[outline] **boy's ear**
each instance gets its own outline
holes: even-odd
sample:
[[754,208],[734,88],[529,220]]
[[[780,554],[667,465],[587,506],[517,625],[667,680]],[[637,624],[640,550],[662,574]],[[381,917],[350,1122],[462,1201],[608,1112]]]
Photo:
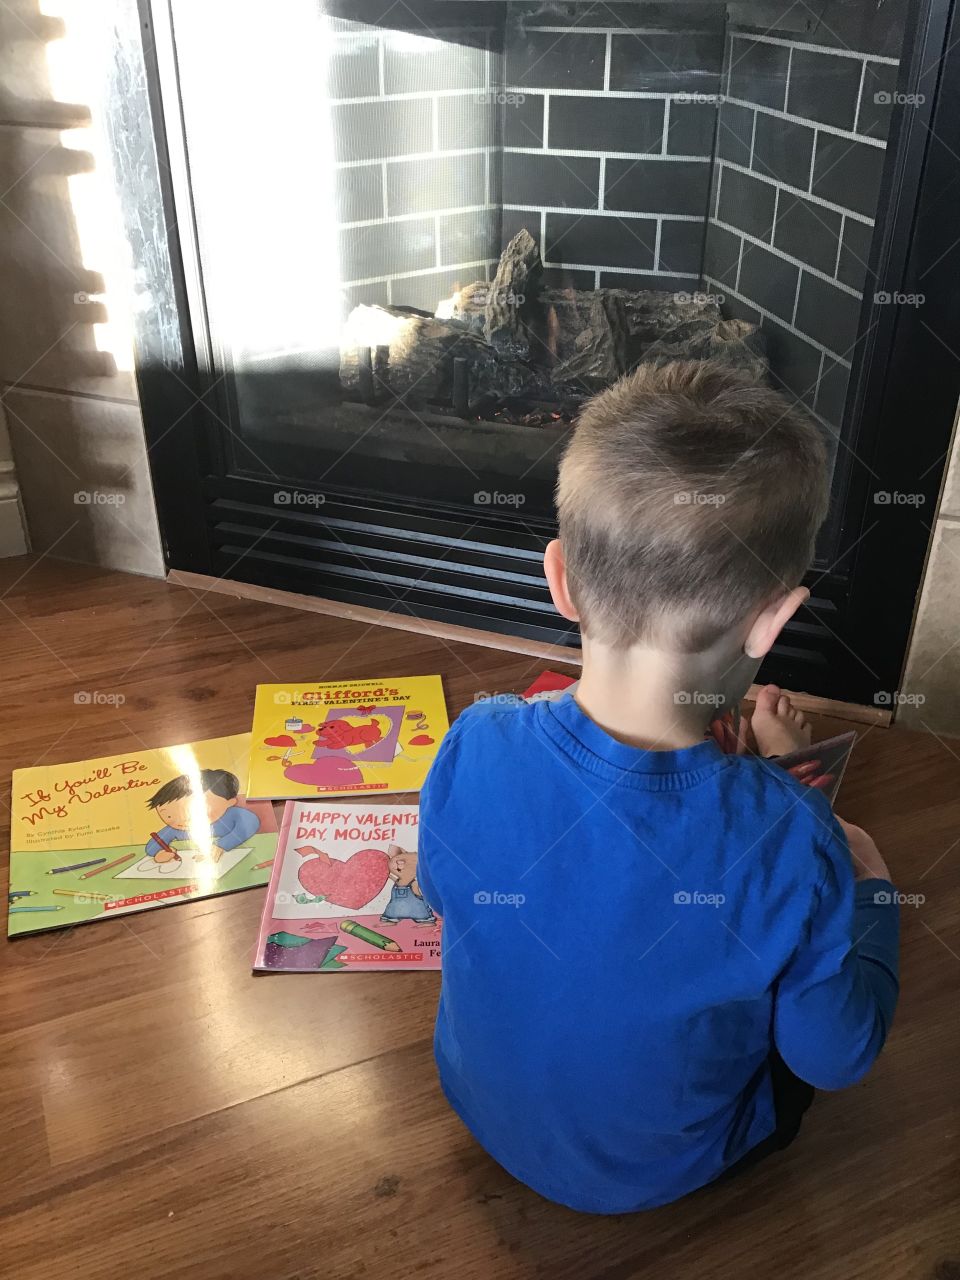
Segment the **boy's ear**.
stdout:
[[565,563],[561,541],[554,539],[547,546],[544,557],[544,570],[551,596],[556,609],[564,618],[575,622],[579,621],[579,615],[570,595],[568,587]]
[[752,624],[744,643],[744,652],[750,657],[759,659],[765,657],[772,647],[784,626],[811,594],[808,589],[803,587],[797,587],[787,593],[780,596],[763,608]]

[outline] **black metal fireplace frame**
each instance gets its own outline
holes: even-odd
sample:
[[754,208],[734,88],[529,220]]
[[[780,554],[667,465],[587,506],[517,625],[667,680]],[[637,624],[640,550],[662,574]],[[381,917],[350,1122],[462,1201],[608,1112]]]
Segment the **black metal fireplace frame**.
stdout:
[[[495,510],[468,511],[448,500],[437,468],[435,497],[406,502],[373,491],[326,485],[322,508],[278,512],[267,493],[273,486],[235,465],[209,376],[208,334],[195,322],[202,302],[194,226],[185,211],[184,145],[166,0],[128,0],[131,38],[121,41],[117,62],[118,154],[129,155],[131,137],[140,140],[139,163],[117,165],[151,304],[138,310],[136,340],[141,402],[168,566],[574,646],[577,633],[552,614],[536,561],[553,530],[551,522]],[[812,600],[765,664],[763,676],[794,688],[850,701],[883,705],[897,689],[960,391],[960,359],[951,349],[960,334],[960,253],[953,214],[960,175],[960,28],[952,0],[915,0],[898,91],[925,97],[921,105],[898,113],[888,146],[883,190],[889,192],[882,234],[876,235],[860,321],[867,336],[847,411],[854,427],[848,441],[866,467],[848,469],[845,494],[839,504],[839,556],[809,573]],[[876,501],[883,492],[914,493],[931,520],[906,519],[896,505]],[[875,292],[926,295],[921,308],[874,305]],[[410,565],[427,564],[419,582]],[[141,38],[132,38],[134,5]],[[405,573],[395,572],[401,548]],[[290,446],[291,476],[297,452]]]

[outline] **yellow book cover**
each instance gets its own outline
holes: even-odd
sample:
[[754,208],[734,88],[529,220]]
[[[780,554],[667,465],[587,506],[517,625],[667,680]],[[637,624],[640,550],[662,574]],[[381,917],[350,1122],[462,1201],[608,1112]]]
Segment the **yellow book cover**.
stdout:
[[251,736],[243,734],[163,748],[132,750],[78,763],[38,766],[13,772],[8,934],[12,936],[87,922],[267,883],[276,851],[277,827],[272,804],[247,802],[242,790]]
[[330,797],[419,791],[448,726],[441,677],[432,675],[331,682],[298,686],[274,684],[257,686],[250,756],[248,794],[253,798],[301,799],[319,795]]

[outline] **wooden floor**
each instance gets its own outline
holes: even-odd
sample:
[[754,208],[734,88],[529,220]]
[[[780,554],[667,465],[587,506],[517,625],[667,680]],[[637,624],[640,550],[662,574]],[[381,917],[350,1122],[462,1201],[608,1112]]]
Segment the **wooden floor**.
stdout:
[[[844,1093],[820,1096],[795,1146],[743,1178],[653,1213],[600,1220],[551,1205],[511,1179],[479,1149],[448,1110],[433,1078],[431,1034],[439,974],[251,977],[250,960],[263,893],[260,889],[4,944],[0,979],[0,1277],[241,1280],[403,1280],[407,1277],[704,1280],[934,1280],[960,1277],[960,883],[960,742],[863,726],[839,807],[876,835],[903,892],[926,895],[922,906],[903,908],[903,999],[889,1046],[867,1082]],[[21,560],[0,562],[0,629],[5,711],[0,727],[4,822],[12,768],[246,730],[256,682],[442,672],[453,714],[482,690],[521,690],[542,662],[235,599],[84,568]],[[74,704],[77,690],[122,693],[124,706]]]

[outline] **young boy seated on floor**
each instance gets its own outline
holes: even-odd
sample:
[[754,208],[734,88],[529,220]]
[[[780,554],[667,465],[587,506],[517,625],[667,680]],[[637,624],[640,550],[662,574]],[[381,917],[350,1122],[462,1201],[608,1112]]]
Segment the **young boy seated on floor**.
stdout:
[[774,686],[760,693],[752,720],[757,755],[725,755],[705,732],[718,706],[736,706],[783,627],[809,594],[799,584],[827,505],[827,458],[819,432],[774,393],[717,364],[681,362],[637,371],[587,404],[559,470],[559,538],[546,549],[546,574],[555,606],[583,631],[583,670],[576,692],[555,702],[483,701],[462,713],[445,740],[422,794],[418,880],[425,898],[444,921],[442,987],[434,1047],[446,1098],[484,1148],[509,1172],[545,1196],[581,1211],[616,1213],[662,1205],[783,1147],[794,1137],[815,1089],[841,1089],[863,1078],[884,1044],[897,997],[898,910],[886,867],[869,835],[834,818],[825,798],[764,759],[810,742],[807,722]]

